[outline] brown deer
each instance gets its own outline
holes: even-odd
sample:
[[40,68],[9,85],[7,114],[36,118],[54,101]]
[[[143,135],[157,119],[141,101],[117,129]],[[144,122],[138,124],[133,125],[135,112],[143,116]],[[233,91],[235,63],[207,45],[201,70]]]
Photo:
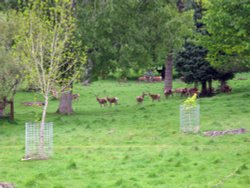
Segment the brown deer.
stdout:
[[108,101],[104,98],[99,98],[97,95],[96,98],[98,102],[100,105],[100,107],[105,106],[106,106],[107,102]]
[[154,100],[160,101],[160,94],[153,94],[149,93],[147,94],[151,97],[152,101],[156,101]]
[[137,79],[138,82],[142,82],[146,81],[146,76],[142,76]]
[[187,92],[189,96],[194,96],[192,95],[197,94],[198,97],[199,93],[199,90],[196,88],[188,88],[188,92]]
[[23,102],[22,104],[26,106],[43,106],[46,104],[43,102],[38,101],[36,102]]
[[162,81],[162,77],[160,76],[153,76],[152,78],[152,82],[161,82]]
[[176,93],[180,93],[181,96],[188,96],[188,88],[176,88],[174,92]]
[[144,97],[148,94],[146,94],[143,92],[141,96],[137,96],[136,99],[138,104],[140,104],[144,101]]
[[170,96],[173,96],[173,93],[171,89],[165,89],[164,92],[164,94],[166,98]]
[[77,100],[78,102],[80,95],[81,94],[72,94],[72,98],[73,100]]
[[111,107],[113,103],[114,104],[117,105],[118,103],[118,98],[116,97],[110,97],[112,98],[106,97],[108,102],[109,102],[109,103]]

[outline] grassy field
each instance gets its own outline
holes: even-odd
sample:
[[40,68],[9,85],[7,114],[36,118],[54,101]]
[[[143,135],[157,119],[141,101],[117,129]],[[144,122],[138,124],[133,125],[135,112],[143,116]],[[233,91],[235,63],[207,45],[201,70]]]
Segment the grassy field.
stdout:
[[[25,151],[24,122],[34,121],[37,114],[42,112],[39,108],[22,106],[21,102],[34,100],[34,94],[25,92],[18,92],[15,100],[16,120],[12,123],[5,120],[0,120],[0,181],[12,182],[19,188],[62,188],[66,187],[77,188],[110,188],[114,187],[129,188],[201,188],[205,187],[242,188],[250,188],[250,134],[232,135],[227,135],[216,137],[204,137],[202,132],[210,130],[221,130],[243,128],[250,130],[250,74],[240,74],[228,83],[233,89],[232,94],[219,94],[213,97],[199,99],[201,110],[201,132],[197,134],[185,134],[180,132],[179,113],[179,106],[185,99],[177,96],[154,103],[146,96],[144,105],[136,105],[135,97],[144,91],[148,91],[162,94],[163,83],[147,84],[131,82],[120,84],[114,81],[98,81],[89,86],[78,85],[75,92],[80,93],[80,99],[73,104],[75,114],[68,116],[63,116],[55,113],[59,102],[55,100],[50,101],[47,120],[54,123],[54,155],[52,159],[41,161],[21,161]],[[120,104],[115,107],[100,108],[95,98],[96,93],[101,97],[112,96],[119,96]],[[174,88],[186,86],[183,82],[174,81]],[[247,78],[242,80],[238,78]]]

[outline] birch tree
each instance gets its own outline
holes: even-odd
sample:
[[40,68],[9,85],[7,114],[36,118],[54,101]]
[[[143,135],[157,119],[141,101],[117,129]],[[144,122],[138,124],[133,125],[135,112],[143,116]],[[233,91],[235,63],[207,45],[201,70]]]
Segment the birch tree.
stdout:
[[56,0],[52,2],[49,0],[39,1],[41,0],[35,0],[27,3],[24,9],[19,12],[20,22],[22,23],[20,27],[20,32],[17,38],[17,42],[16,46],[17,54],[25,68],[26,79],[30,80],[37,88],[41,93],[44,99],[44,105],[41,119],[39,155],[43,159],[44,137],[44,124],[46,120],[46,114],[49,102],[50,93],[52,88],[59,83],[64,89],[80,77],[85,59],[84,52],[79,50],[78,46],[81,46],[75,39],[74,35],[75,29],[75,19],[72,14],[72,4],[71,0]]

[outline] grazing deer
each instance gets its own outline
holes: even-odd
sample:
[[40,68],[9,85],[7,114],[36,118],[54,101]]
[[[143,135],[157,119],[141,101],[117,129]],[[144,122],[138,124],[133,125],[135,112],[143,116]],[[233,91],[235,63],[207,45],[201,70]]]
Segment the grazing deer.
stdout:
[[78,102],[80,95],[81,94],[72,94],[72,98],[73,100],[77,100]]
[[109,103],[111,107],[113,103],[114,104],[117,105],[118,103],[118,98],[116,97],[110,97],[112,98],[106,97],[108,102],[109,102]]
[[170,95],[173,96],[173,93],[171,89],[165,89],[164,92],[164,94],[166,98],[170,96]]
[[221,92],[226,93],[231,93],[232,89],[231,87],[227,85],[223,85],[221,88]]
[[104,98],[99,98],[97,95],[96,98],[98,102],[100,105],[100,107],[105,106],[106,106],[107,102],[108,101]]
[[137,81],[139,82],[143,82],[146,81],[146,76],[142,76],[140,77],[139,77]]
[[197,88],[189,88],[187,89],[187,93],[189,96],[193,96],[195,94],[199,95],[199,92]]
[[176,93],[180,93],[182,97],[183,96],[187,96],[188,94],[188,88],[176,88],[174,92]]
[[46,104],[43,102],[38,101],[36,102],[23,102],[22,104],[26,106],[43,106]]
[[153,76],[152,78],[152,82],[161,82],[162,81],[162,77],[160,76]]
[[138,104],[140,104],[144,101],[144,97],[148,94],[146,94],[143,92],[141,96],[137,96],[136,99]]
[[160,100],[160,94],[153,94],[149,93],[147,94],[151,97],[152,101],[158,100],[159,102]]

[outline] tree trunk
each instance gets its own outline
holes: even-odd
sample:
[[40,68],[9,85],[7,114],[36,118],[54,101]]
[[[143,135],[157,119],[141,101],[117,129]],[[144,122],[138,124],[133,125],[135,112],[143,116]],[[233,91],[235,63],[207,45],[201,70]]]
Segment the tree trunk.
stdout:
[[177,4],[176,2],[178,10],[180,13],[183,12],[185,7],[184,2],[183,0],[177,0]]
[[71,92],[63,92],[60,99],[60,103],[59,107],[57,111],[57,113],[63,114],[67,114],[68,115],[73,113],[72,104],[72,96]]
[[14,120],[14,99],[13,99],[11,100],[10,101],[10,120]]
[[165,70],[165,81],[164,79],[165,88],[164,86],[165,90],[169,91],[172,90],[172,78],[173,80],[172,74],[173,58],[172,53],[169,53],[166,59]]
[[0,118],[3,117],[4,117],[4,110],[6,106],[7,102],[7,98],[5,97],[4,96],[1,102],[0,100]]
[[4,109],[1,105],[1,102],[0,105],[0,118],[3,117],[3,113]]
[[212,95],[213,91],[212,84],[212,80],[208,80],[208,94],[211,95]]
[[202,85],[201,96],[207,96],[207,86],[206,81],[202,81],[201,83]]
[[194,84],[194,88],[198,89],[198,81],[195,81]]
[[39,158],[42,159],[46,159],[47,157],[46,155],[45,157],[44,138],[45,123],[48,104],[48,95],[49,94],[45,95],[45,100],[43,110],[41,122],[40,127],[40,136],[39,151]]

